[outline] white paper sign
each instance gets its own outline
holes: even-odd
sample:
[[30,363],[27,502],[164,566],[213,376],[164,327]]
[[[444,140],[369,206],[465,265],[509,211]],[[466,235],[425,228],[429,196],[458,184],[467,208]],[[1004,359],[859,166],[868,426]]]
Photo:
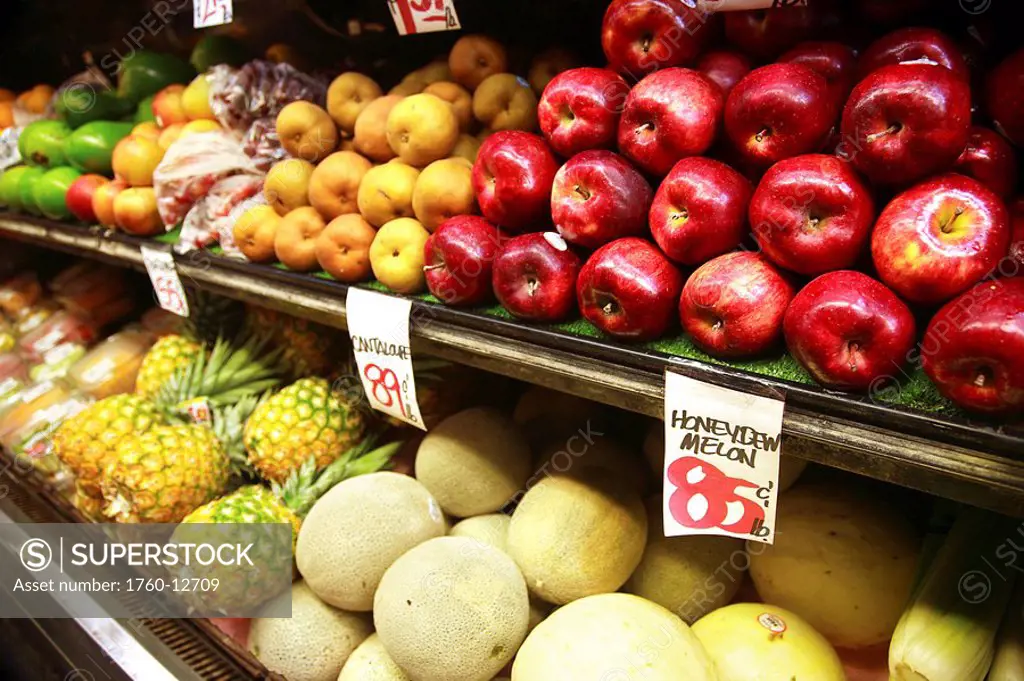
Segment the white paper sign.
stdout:
[[704,535],[708,534],[743,538],[772,544],[774,540],[784,401],[752,395],[704,383],[666,370],[664,411],[665,427],[665,459],[663,505],[665,536]]
[[206,28],[231,23],[233,19],[233,0],[193,0],[193,22],[194,28]]
[[350,287],[347,296],[347,323],[360,378],[371,407],[405,422],[425,430],[417,399],[409,337],[410,300]]
[[451,30],[457,30],[461,28],[454,4],[454,0],[388,0],[389,9],[392,15],[399,33],[403,35]]
[[144,245],[140,249],[147,272],[150,278],[160,307],[168,311],[183,317],[188,317],[190,313],[186,294],[177,272],[172,254],[168,251]]

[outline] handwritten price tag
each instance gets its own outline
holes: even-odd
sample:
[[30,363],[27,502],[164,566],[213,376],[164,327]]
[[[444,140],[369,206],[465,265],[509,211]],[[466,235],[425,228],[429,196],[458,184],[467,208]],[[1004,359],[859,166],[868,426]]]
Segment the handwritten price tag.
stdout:
[[352,340],[354,355],[364,390],[371,407],[405,422],[425,430],[417,399],[409,337],[411,301],[352,287],[348,291],[346,302],[349,334]]
[[172,254],[168,251],[145,245],[140,248],[144,264],[151,280],[160,307],[166,310],[183,317],[188,317],[190,313],[186,295],[176,269]]
[[667,371],[665,375],[665,459],[663,507],[665,536],[713,534],[773,543],[776,512],[784,401],[752,395],[708,384]]
[[457,30],[461,28],[454,4],[454,0],[388,0],[389,8],[395,22],[398,32],[403,35],[451,30]]
[[193,22],[194,28],[204,28],[231,23],[233,19],[233,0],[193,0]]

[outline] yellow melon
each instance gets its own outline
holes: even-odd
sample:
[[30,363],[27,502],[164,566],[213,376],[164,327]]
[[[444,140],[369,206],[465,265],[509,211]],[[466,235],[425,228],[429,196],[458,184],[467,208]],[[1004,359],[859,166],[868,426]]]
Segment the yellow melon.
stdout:
[[548,475],[577,475],[581,472],[595,468],[606,470],[614,477],[619,477],[626,481],[638,494],[645,494],[648,483],[648,476],[645,463],[639,452],[632,451],[607,435],[586,438],[579,434],[563,439],[551,440],[540,447],[536,467],[538,471]]
[[395,662],[391,659],[383,645],[378,634],[374,633],[367,638],[350,656],[338,677],[337,681],[410,681],[408,677]]
[[511,517],[505,514],[495,513],[465,519],[454,525],[449,533],[450,536],[466,537],[495,547],[502,551],[507,553],[507,538]]

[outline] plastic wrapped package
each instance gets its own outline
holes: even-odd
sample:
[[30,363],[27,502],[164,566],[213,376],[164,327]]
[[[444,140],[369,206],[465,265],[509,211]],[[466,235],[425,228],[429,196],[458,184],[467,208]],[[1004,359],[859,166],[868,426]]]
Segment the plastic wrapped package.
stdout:
[[0,415],[0,445],[20,459],[27,459],[36,469],[47,475],[55,475],[61,468],[59,461],[52,451],[52,434],[57,427],[93,402],[90,398],[58,381],[44,381],[22,391],[17,400]]
[[196,202],[185,218],[177,249],[180,252],[208,246],[220,239],[220,235],[225,231],[229,231],[234,222],[230,221],[225,230],[221,223],[229,220],[234,208],[248,199],[261,194],[265,176],[245,174],[229,176],[217,182],[210,190],[206,197]]
[[53,300],[46,300],[23,309],[13,317],[14,323],[14,329],[17,336],[22,336],[32,331],[61,309],[59,305]]
[[0,318],[0,353],[5,353],[11,350],[15,347],[18,334],[15,329],[6,319]]
[[255,120],[243,137],[243,150],[254,162],[260,169],[266,172],[276,163],[288,157],[288,152],[284,149],[276,130],[276,119],[267,117]]
[[226,177],[242,174],[263,175],[258,167],[242,150],[241,143],[225,132],[193,133],[179,139],[171,145],[153,175],[154,185],[159,213],[165,226],[169,229],[183,220],[195,203],[207,195],[213,186]]
[[42,361],[31,366],[29,372],[29,377],[32,382],[37,382],[64,378],[73,366],[87,354],[89,347],[79,342],[67,342],[53,348],[44,354]]
[[137,373],[144,357],[154,341],[154,336],[147,331],[138,331],[123,331],[113,335],[92,349],[69,369],[67,379],[69,383],[91,397],[98,400],[115,394],[133,392]]
[[0,410],[29,384],[29,368],[17,353],[9,352],[0,355]]
[[60,346],[68,344],[89,345],[97,338],[97,331],[91,323],[69,312],[63,311],[54,314],[35,329],[21,338],[18,343],[19,350],[30,364],[44,363],[48,354],[53,361],[56,357],[50,353]]
[[8,279],[0,284],[0,310],[12,317],[16,317],[20,311],[35,304],[42,297],[42,287],[34,272],[23,272]]
[[308,75],[285,63],[276,64],[266,60],[254,60],[237,69],[221,65],[214,67],[211,74],[210,101],[211,107],[220,124],[242,136],[248,132],[254,121],[263,118],[274,118],[289,103],[300,100],[311,101],[321,106],[325,105],[327,85],[326,80]]
[[110,266],[85,262],[70,267],[58,274],[49,284],[55,298],[67,311],[91,322],[95,327],[100,328],[129,314],[134,308],[134,300],[124,271]]

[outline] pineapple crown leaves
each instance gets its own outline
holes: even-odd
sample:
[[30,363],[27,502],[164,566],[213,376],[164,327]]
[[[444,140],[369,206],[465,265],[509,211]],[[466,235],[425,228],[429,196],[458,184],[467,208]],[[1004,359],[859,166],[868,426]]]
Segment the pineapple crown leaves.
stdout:
[[214,409],[211,427],[215,435],[222,444],[229,457],[232,469],[235,474],[248,478],[255,477],[252,468],[249,464],[243,440],[245,423],[256,407],[268,397],[270,393],[265,393],[261,396],[253,395],[246,395],[234,404]]
[[321,497],[338,483],[349,478],[378,471],[384,469],[403,444],[401,441],[393,442],[371,450],[377,435],[370,435],[348,450],[317,474],[315,456],[312,456],[282,484],[272,483],[272,489],[276,496],[290,509],[303,518],[316,502]]

